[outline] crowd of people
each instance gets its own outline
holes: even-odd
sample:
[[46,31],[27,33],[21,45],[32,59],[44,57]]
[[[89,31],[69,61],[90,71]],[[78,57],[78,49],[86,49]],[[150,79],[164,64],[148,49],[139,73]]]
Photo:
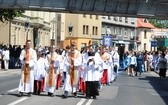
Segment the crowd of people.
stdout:
[[81,51],[77,50],[76,46],[73,42],[71,46],[66,46],[66,49],[62,50],[56,50],[56,46],[52,45],[49,49],[48,51],[44,50],[40,48],[36,50],[35,50],[30,47],[31,45],[31,40],[27,41],[26,47],[21,51],[20,58],[19,58],[22,65],[22,72],[18,90],[19,92],[18,96],[21,97],[25,93],[29,96],[31,96],[31,93],[38,94],[42,91],[46,92],[49,96],[53,97],[54,95],[55,90],[61,88],[61,84],[64,91],[62,95],[63,98],[67,98],[70,92],[75,97],[79,96],[78,95],[78,91],[79,91],[85,94],[86,98],[91,98],[96,99],[99,94],[99,89],[101,89],[101,85],[109,85],[115,80],[117,76],[117,72],[119,68],[119,55],[117,51],[116,52],[112,46],[108,49],[104,46],[101,47],[97,46],[94,50],[92,45],[90,45],[86,47]]
[[139,71],[139,76],[141,76],[141,73],[144,72],[151,71],[155,71],[159,72],[159,76],[162,77],[166,77],[166,71],[168,67],[168,53],[165,51],[148,52],[147,51],[143,52],[142,52],[128,51],[130,52],[126,52],[123,57],[123,63],[125,70],[127,70],[128,75],[133,76],[137,76]]
[[13,45],[8,45],[0,44],[0,69],[8,70],[9,69],[21,68],[21,66],[19,58],[21,51],[23,48],[21,48],[21,46],[14,45],[12,46]]
[[119,69],[122,63],[124,70],[126,70],[128,75],[132,77],[137,76],[141,76],[141,73],[153,70],[159,70],[160,77],[166,77],[166,73],[168,60],[168,53],[162,52],[154,52],[156,53],[148,52],[141,52],[129,51],[121,55],[116,51],[114,47],[98,46],[94,47],[90,44],[79,51],[76,47],[75,42],[68,46],[64,49],[56,49],[56,46],[52,45],[48,48],[49,47],[35,49],[31,48],[31,41],[27,39],[26,45],[22,48],[19,46],[2,46],[0,51],[1,55],[0,57],[4,64],[4,68],[8,70],[8,62],[9,64],[9,68],[13,68],[20,67],[22,72],[21,71],[21,76],[18,90],[19,92],[18,96],[21,97],[25,93],[30,97],[32,93],[38,96],[42,92],[46,92],[49,96],[53,97],[56,89],[62,88],[65,91],[62,95],[63,98],[68,98],[70,92],[74,97],[78,97],[78,91],[83,93],[87,99],[91,98],[96,99],[99,94],[99,90],[102,85],[111,85],[117,78]]

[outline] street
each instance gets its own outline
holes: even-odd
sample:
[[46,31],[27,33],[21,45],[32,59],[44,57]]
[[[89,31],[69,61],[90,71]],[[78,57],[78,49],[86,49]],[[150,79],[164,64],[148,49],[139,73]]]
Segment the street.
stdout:
[[125,72],[120,73],[117,79],[117,81],[113,82],[111,86],[103,86],[101,90],[100,91],[100,96],[97,97],[97,100],[89,99],[85,99],[83,95],[79,93],[77,98],[72,98],[70,94],[67,99],[62,99],[62,93],[63,93],[62,89],[56,90],[55,92],[55,96],[53,97],[49,97],[48,98],[47,93],[43,92],[40,96],[36,95],[32,95],[32,97],[27,97],[26,95],[22,97],[18,97],[17,95],[18,93],[17,89],[19,82],[20,75],[20,71],[21,70],[17,69],[16,70],[0,71],[0,105],[52,105],[102,105],[152,105],[168,105],[168,78],[160,79],[156,73],[154,72],[147,72],[143,73],[141,77],[132,77],[128,76]]

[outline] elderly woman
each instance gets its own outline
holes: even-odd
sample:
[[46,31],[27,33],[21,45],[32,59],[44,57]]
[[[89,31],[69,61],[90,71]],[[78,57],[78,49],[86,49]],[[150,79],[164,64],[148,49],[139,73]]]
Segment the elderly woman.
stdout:
[[157,66],[159,70],[159,74],[160,78],[163,77],[165,78],[166,77],[167,63],[167,59],[165,57],[165,53],[163,51],[158,60],[158,62]]
[[137,71],[139,71],[139,76],[141,76],[141,74],[143,70],[142,70],[144,66],[144,58],[143,53],[139,52],[138,51],[137,58]]
[[10,53],[8,48],[9,47],[5,46],[3,51],[2,52],[3,59],[4,63],[4,69],[7,70],[8,70],[9,64],[9,57]]

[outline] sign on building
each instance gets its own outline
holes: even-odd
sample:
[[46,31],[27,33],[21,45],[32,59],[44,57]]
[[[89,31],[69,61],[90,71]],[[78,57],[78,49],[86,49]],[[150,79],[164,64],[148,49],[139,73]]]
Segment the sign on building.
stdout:
[[103,36],[103,45],[110,46],[112,46],[112,36]]
[[156,41],[151,41],[151,47],[157,47],[157,41],[155,40]]

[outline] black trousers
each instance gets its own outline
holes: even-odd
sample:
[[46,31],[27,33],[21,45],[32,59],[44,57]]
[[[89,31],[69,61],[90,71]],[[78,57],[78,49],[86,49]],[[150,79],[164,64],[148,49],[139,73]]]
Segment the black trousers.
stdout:
[[161,77],[166,77],[166,70],[168,69],[164,68],[160,68],[159,75]]
[[96,97],[97,92],[98,90],[97,91],[97,86],[95,82],[93,81],[86,81],[86,97],[89,97],[90,99],[91,96]]
[[42,82],[37,80],[34,80],[34,94],[40,94],[41,90]]

